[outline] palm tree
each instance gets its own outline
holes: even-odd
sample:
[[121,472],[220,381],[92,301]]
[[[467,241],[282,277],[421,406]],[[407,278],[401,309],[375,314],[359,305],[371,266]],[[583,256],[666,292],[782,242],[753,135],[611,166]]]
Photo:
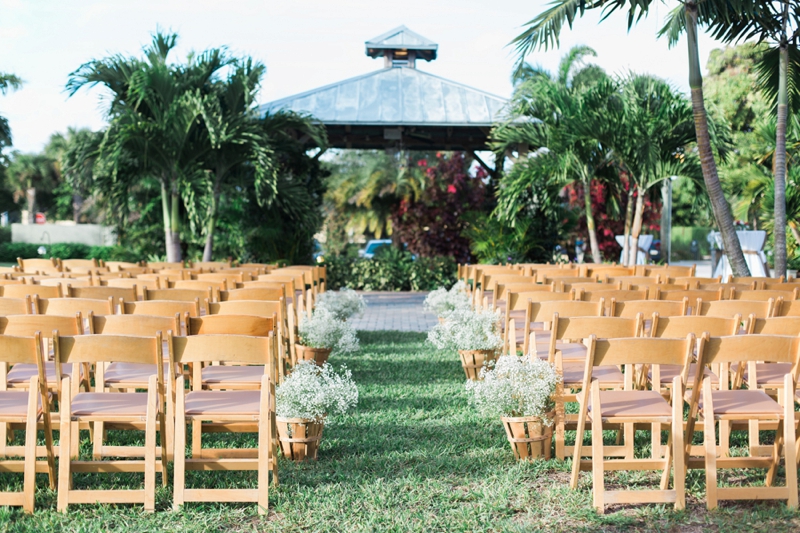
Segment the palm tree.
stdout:
[[695,159],[683,149],[695,139],[691,107],[685,99],[664,81],[645,75],[631,75],[620,81],[623,106],[623,112],[615,114],[617,124],[608,130],[611,136],[604,141],[613,149],[613,157],[629,174],[637,195],[631,226],[631,246],[626,260],[629,265],[635,265],[638,253],[638,242],[642,227],[644,208],[644,198],[649,190],[672,176],[693,177],[692,173],[698,170]]
[[[711,20],[730,21],[736,13],[735,9],[741,3],[730,3],[725,0],[688,0],[682,4],[684,19],[680,25],[677,17],[672,18],[673,25],[663,29],[662,33],[678,34],[681,30],[686,32],[689,52],[689,82],[697,142],[704,179],[713,210],[733,272],[738,276],[748,276],[749,272],[735,229],[730,206],[725,198],[719,178],[711,142],[708,120],[703,97],[702,78],[697,39],[699,13],[702,12],[704,22]],[[654,0],[555,0],[550,7],[526,24],[528,28],[513,40],[521,60],[531,51],[538,48],[546,49],[558,45],[560,33],[565,24],[571,27],[575,19],[589,9],[603,9],[605,16],[628,6],[628,22],[629,28],[647,14]]]
[[[23,82],[20,78],[13,74],[0,72],[0,95],[6,95],[9,91],[18,89],[22,86]],[[12,145],[12,139],[10,127],[6,118],[1,116],[0,117],[0,148]]]
[[26,201],[28,223],[34,223],[37,204],[37,191],[53,190],[58,180],[58,176],[54,160],[45,154],[24,154],[16,153],[12,155],[12,160],[6,171],[7,181],[9,186],[13,192],[14,200],[18,202],[24,197]]
[[[597,102],[590,102],[587,95],[593,95],[592,87],[599,86],[608,89],[608,85],[600,83],[606,79],[604,72],[594,65],[583,66],[584,57],[597,55],[592,48],[582,46],[571,49],[561,62],[556,76],[529,66],[524,72],[525,79],[516,86],[509,120],[496,126],[492,133],[494,151],[505,153],[521,146],[537,150],[545,149],[560,161],[552,168],[558,169],[558,178],[565,185],[571,182],[580,183],[583,190],[588,238],[593,261],[599,264],[602,260],[597,239],[595,219],[592,209],[591,186],[599,171],[609,163],[607,148],[597,141],[597,128],[602,128],[602,116],[594,115],[599,121],[590,119],[589,109]],[[522,208],[505,192],[504,208],[507,217]],[[520,177],[535,181],[535,173],[519,173]],[[519,201],[525,201],[526,195],[521,195]]]
[[[735,42],[756,36],[759,42],[769,42],[770,46],[759,63],[760,81],[762,87],[777,107],[777,119],[775,135],[775,148],[773,161],[774,193],[774,269],[776,276],[785,276],[787,259],[786,240],[786,175],[787,169],[786,146],[787,123],[792,96],[796,100],[800,89],[800,50],[797,43],[800,38],[800,4],[783,0],[779,2],[743,2],[734,20],[726,21],[711,18],[706,21],[716,37],[727,42]],[[681,16],[681,7],[673,11],[673,16]],[[670,40],[676,40],[674,29]]]
[[161,189],[162,212],[168,261],[180,261],[182,257],[180,232],[182,194],[190,198],[200,196],[205,181],[200,162],[203,131],[200,118],[207,107],[221,70],[232,62],[224,49],[213,49],[190,56],[186,64],[170,64],[167,58],[177,43],[177,35],[156,33],[150,46],[144,49],[145,59],[117,55],[85,63],[71,74],[66,88],[72,96],[81,88],[101,85],[111,92],[112,98],[107,113],[110,122],[97,154],[99,160],[110,168],[111,179],[106,182],[114,190],[109,196],[125,199],[125,191],[146,177],[154,177],[159,181]]

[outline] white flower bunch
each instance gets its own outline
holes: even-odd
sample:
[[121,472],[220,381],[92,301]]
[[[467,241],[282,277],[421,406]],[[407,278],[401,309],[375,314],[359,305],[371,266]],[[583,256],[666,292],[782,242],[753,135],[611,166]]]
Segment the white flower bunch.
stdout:
[[443,286],[429,293],[424,302],[424,309],[433,312],[439,317],[444,318],[454,311],[460,309],[469,309],[471,305],[469,298],[466,293],[466,284],[460,280],[448,291]]
[[306,315],[302,317],[298,328],[301,345],[313,348],[331,348],[334,353],[344,353],[358,351],[359,343],[354,327],[347,322],[339,319],[326,308],[315,308],[310,319]]
[[502,339],[499,326],[500,316],[499,312],[488,310],[476,311],[468,307],[467,309],[455,309],[447,316],[447,320],[436,325],[428,334],[428,340],[440,350],[448,349],[461,350],[496,350],[502,346]]
[[362,296],[352,289],[346,288],[342,288],[338,291],[327,291],[320,294],[318,298],[316,308],[325,308],[340,320],[345,320],[357,314],[362,314],[366,308],[366,304]]
[[541,359],[509,355],[500,357],[493,365],[485,366],[480,373],[482,381],[467,381],[466,387],[471,403],[480,413],[490,416],[516,416],[520,417],[535,416],[542,417],[547,426],[553,422],[543,416],[554,407],[552,397],[560,377],[552,365]]
[[320,421],[325,417],[334,417],[345,413],[358,403],[358,390],[352,378],[352,373],[343,366],[340,373],[336,373],[331,365],[327,363],[320,367],[312,361],[301,361],[294,368],[287,378],[276,389],[276,415],[282,417],[312,419]]

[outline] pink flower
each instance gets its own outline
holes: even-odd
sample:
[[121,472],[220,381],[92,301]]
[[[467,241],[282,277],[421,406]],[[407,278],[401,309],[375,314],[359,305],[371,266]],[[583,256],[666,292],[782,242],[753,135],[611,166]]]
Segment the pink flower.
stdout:
[[447,186],[447,192],[452,194],[457,192],[457,190],[455,186],[451,184]]

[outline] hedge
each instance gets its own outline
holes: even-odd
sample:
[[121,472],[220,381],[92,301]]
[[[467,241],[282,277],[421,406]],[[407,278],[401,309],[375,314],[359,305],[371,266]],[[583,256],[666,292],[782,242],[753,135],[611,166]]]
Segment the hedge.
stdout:
[[356,290],[377,291],[423,291],[432,290],[441,286],[450,286],[455,282],[457,272],[456,263],[451,257],[415,258],[409,253],[390,249],[383,253],[379,253],[372,259],[338,256],[326,258],[327,275],[326,282],[327,288],[336,290],[342,287],[348,287]]
[[[93,246],[77,243],[55,243],[47,246],[31,243],[1,243],[0,248],[0,262],[9,263],[16,263],[17,258],[27,258],[56,257],[62,259],[75,259],[94,258],[106,261],[125,261],[136,262],[142,259],[137,255],[127,248],[120,246]],[[45,248],[45,254],[38,253],[40,246]]]

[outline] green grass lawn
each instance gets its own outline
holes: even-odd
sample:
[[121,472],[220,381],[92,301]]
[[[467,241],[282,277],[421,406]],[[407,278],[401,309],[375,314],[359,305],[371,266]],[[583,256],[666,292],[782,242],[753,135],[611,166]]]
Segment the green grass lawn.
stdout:
[[[270,491],[270,511],[267,517],[258,517],[254,504],[187,504],[181,512],[171,512],[171,488],[158,490],[156,514],[145,514],[139,506],[88,505],[71,507],[66,516],[55,512],[56,494],[46,488],[45,476],[40,476],[36,515],[28,517],[19,510],[0,507],[0,531],[179,531],[183,532],[232,531],[593,531],[791,531],[800,529],[800,514],[787,512],[783,503],[723,503],[719,511],[705,512],[703,471],[691,471],[687,481],[688,509],[680,514],[663,505],[614,506],[602,517],[592,511],[590,474],[582,474],[580,491],[568,489],[569,462],[515,462],[499,421],[482,419],[469,408],[464,390],[464,376],[456,355],[437,352],[424,342],[424,334],[389,332],[361,332],[362,352],[333,359],[335,365],[347,363],[360,387],[360,402],[356,410],[339,424],[326,427],[319,461],[297,465],[282,460],[280,464],[280,485]],[[201,477],[218,486],[252,486],[255,476],[250,473],[191,473],[188,486]],[[80,475],[75,482],[77,488],[114,484],[119,488],[139,486],[141,475],[116,476]],[[658,479],[648,473],[606,474],[607,486],[637,485]],[[762,472],[725,474],[724,484],[763,479]],[[0,475],[0,491],[21,484],[21,476]],[[118,434],[110,437],[122,443],[139,436]],[[86,433],[81,451],[91,453]],[[641,444],[648,442],[647,434],[641,434]],[[224,439],[250,439],[241,435]]]

